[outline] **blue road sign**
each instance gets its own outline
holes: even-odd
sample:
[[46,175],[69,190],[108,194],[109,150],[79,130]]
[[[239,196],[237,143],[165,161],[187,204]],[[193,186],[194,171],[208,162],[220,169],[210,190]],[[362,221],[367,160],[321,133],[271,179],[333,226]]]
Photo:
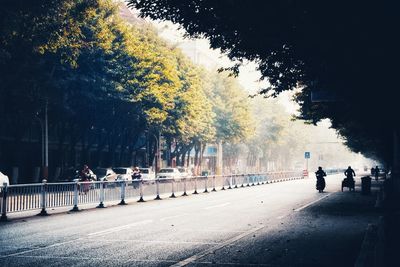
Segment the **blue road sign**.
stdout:
[[305,152],[305,158],[308,159],[310,158],[310,152]]

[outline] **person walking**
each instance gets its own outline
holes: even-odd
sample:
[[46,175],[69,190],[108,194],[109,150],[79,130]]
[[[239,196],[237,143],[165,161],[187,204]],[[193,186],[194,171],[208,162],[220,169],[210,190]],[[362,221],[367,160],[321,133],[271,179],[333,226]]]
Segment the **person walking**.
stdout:
[[82,182],[84,182],[83,185],[83,191],[86,195],[90,188],[90,181],[93,179],[94,175],[93,171],[85,164],[83,167],[82,171],[81,169],[81,174],[80,174]]
[[139,186],[140,181],[141,183],[141,175],[142,177],[139,167],[135,167],[133,168],[132,179],[132,184],[134,188],[138,188]]
[[375,176],[375,180],[378,181],[380,170],[378,166],[377,167],[376,165],[374,174]]

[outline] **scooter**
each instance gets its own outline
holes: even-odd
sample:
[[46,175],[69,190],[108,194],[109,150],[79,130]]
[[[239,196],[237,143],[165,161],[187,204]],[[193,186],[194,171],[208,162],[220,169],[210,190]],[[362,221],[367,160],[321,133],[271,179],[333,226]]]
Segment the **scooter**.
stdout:
[[317,176],[317,178],[316,189],[320,192],[318,193],[322,193],[324,189],[326,184],[325,183],[325,179],[321,176]]

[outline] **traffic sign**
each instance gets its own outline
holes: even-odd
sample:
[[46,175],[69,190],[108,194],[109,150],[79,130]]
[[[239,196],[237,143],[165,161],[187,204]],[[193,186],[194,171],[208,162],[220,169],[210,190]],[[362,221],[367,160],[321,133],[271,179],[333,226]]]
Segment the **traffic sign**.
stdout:
[[310,158],[310,152],[305,152],[305,158],[308,159]]

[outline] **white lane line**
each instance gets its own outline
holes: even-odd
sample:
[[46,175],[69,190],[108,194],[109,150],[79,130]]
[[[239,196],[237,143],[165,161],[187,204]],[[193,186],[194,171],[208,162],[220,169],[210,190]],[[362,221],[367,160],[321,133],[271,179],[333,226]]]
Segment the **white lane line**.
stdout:
[[286,217],[288,215],[286,214],[284,215],[278,216],[277,219],[282,219]]
[[19,252],[6,255],[1,255],[0,258],[3,258],[15,256],[19,256],[26,253],[42,250],[47,249],[58,246],[63,245],[70,243],[75,242],[82,239],[83,238],[78,238],[76,239],[67,241],[56,243],[51,245],[38,248],[28,249],[29,250]]
[[164,244],[189,244],[208,245],[213,245],[220,244],[217,242],[211,242],[191,241],[180,241],[160,240],[148,240],[128,239],[111,239],[109,238],[105,239],[99,238],[97,239],[89,239],[94,241],[94,240],[98,241],[111,243],[116,242],[125,242],[130,243],[128,242],[141,243],[145,243]]
[[202,252],[196,254],[188,258],[174,264],[170,266],[173,267],[178,267],[185,266],[196,261],[201,258],[202,258],[207,255],[212,253],[215,251],[235,242],[240,239],[247,236],[252,234],[257,231],[263,228],[264,228],[264,226],[260,226],[253,229],[243,233],[224,242],[216,246],[210,248]]
[[297,212],[302,210],[306,208],[311,205],[315,204],[316,202],[321,201],[321,200],[326,198],[327,197],[333,193],[329,193],[329,194],[309,203],[302,206],[294,210],[295,211]]
[[105,235],[111,233],[117,232],[123,230],[136,226],[146,224],[153,222],[153,220],[143,220],[145,221],[141,221],[130,224],[125,225],[117,227],[111,228],[101,231],[88,234],[88,236],[98,236]]
[[231,204],[230,202],[227,202],[225,203],[213,206],[210,206],[203,209],[209,210],[210,209],[224,207]]
[[185,214],[180,214],[172,216],[161,218],[160,221],[163,221],[176,218],[181,217],[189,214],[183,213]]
[[[47,255],[22,255],[16,257],[21,258],[27,258],[48,259],[65,259],[86,260],[95,260],[108,261],[112,261],[114,264],[116,259],[120,259],[121,258],[113,257],[90,257],[68,256],[63,256],[55,255],[57,256]],[[129,259],[124,261],[124,263],[136,262],[153,263],[173,263],[176,261],[165,259],[166,260],[161,260],[153,259],[155,260],[139,259]],[[131,265],[126,265],[129,266],[133,266]]]

